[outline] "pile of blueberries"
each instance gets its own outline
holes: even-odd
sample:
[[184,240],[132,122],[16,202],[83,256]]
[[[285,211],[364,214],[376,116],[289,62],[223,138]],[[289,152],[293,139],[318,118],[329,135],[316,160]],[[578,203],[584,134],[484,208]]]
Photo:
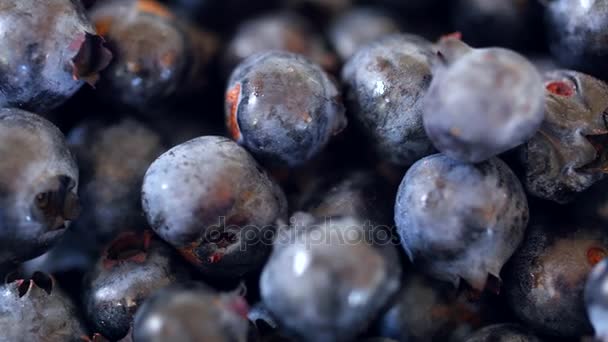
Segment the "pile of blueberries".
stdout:
[[347,342],[538,342],[608,341],[608,178],[608,76],[608,0],[0,0],[0,338],[0,342],[92,341],[179,342]]

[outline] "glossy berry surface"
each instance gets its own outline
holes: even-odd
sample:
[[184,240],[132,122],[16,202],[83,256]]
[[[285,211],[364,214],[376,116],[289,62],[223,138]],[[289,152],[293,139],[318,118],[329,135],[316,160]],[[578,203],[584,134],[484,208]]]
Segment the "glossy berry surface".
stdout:
[[342,77],[347,89],[346,100],[349,112],[364,134],[368,136],[372,145],[381,157],[393,163],[401,165],[411,165],[417,160],[434,152],[434,150],[425,133],[422,120],[423,109],[422,102],[433,77],[431,67],[435,58],[430,42],[414,35],[396,35],[384,38],[361,49],[350,59],[343,69]]
[[114,61],[104,73],[98,88],[113,102],[140,108],[150,106],[162,100],[169,100],[198,90],[206,82],[207,68],[217,49],[215,38],[180,20],[170,10],[154,0],[131,0],[127,1],[103,1],[91,10],[91,18],[99,33],[108,41],[108,45],[114,54]]
[[231,71],[244,60],[253,55],[270,51],[286,51],[302,55],[321,66],[326,70],[331,71],[336,68],[336,61],[334,56],[325,46],[323,38],[320,34],[316,32],[307,18],[291,12],[276,12],[263,15],[244,22],[238,27],[236,32],[226,49],[225,61],[227,70]]
[[281,235],[270,259],[264,268],[260,281],[261,295],[265,306],[279,322],[279,326],[299,339],[314,341],[346,341],[352,339],[364,330],[368,323],[398,290],[401,275],[393,245],[374,245],[367,229],[360,221],[347,217],[328,220],[313,221],[300,227],[293,227]]
[[601,81],[585,74],[567,70],[556,70],[548,72],[544,75],[546,104],[544,121],[538,133],[526,144],[522,147],[522,160],[525,171],[524,183],[528,192],[535,196],[561,203],[569,202],[578,194],[603,178],[608,167],[606,145],[608,134],[608,85]]
[[225,110],[226,114],[226,123],[231,137],[250,151],[254,155],[278,164],[288,166],[297,166],[308,161],[317,155],[329,142],[332,137],[340,132],[346,127],[347,123],[339,91],[334,83],[322,69],[301,56],[292,53],[275,51],[251,56],[241,63],[231,76],[226,94]]
[[98,77],[98,72],[107,66],[112,56],[102,45],[103,41],[96,33],[94,28],[86,17],[85,10],[79,1],[65,0],[5,0],[0,7],[0,49],[3,53],[0,63],[0,107],[17,107],[37,112],[46,113],[63,103],[75,93],[85,83],[94,84]]
[[77,194],[79,176],[76,163],[68,148],[64,137],[57,127],[40,116],[16,109],[0,109],[0,186],[0,268],[35,257],[43,253],[60,239],[73,219],[77,217],[80,211]]
[[592,268],[608,254],[608,236],[601,226],[597,226],[590,223],[579,224],[545,222],[530,225],[523,244],[514,255],[504,273],[504,290],[510,307],[526,325],[541,333],[554,336],[571,337],[581,336],[592,332],[586,314],[583,296],[585,283]]
[[588,278],[585,286],[584,295],[586,310],[590,321],[594,328],[596,337],[600,342],[608,341],[608,326],[607,322],[608,312],[608,259],[605,259],[594,267]]
[[250,155],[246,150],[227,138],[212,136],[206,136],[178,145],[161,156],[150,166],[144,178],[142,194],[143,208],[149,223],[156,233],[179,250],[186,259],[204,272],[216,275],[239,276],[260,267],[268,255],[271,246],[266,236],[274,230],[274,222],[280,218],[286,221],[287,205],[284,193]]
[[549,43],[553,56],[565,67],[591,74],[602,79],[608,79],[608,67],[605,62],[605,57],[608,52],[608,46],[605,42],[608,37],[608,1],[604,0],[583,1],[557,0],[549,3],[546,12],[546,26],[549,36]]
[[67,296],[57,287],[54,279],[44,273],[35,273],[31,279],[24,279],[8,280],[6,284],[0,286],[0,328],[2,332],[1,341],[63,341],[72,342],[81,341],[86,335],[86,330],[79,317],[76,307]]
[[394,34],[399,32],[399,26],[395,19],[386,13],[370,8],[354,8],[345,12],[336,18],[331,24],[328,35],[332,45],[342,60],[346,61],[367,44],[371,43],[387,35]]
[[143,304],[135,318],[133,337],[135,341],[144,342],[193,341],[226,342],[246,342],[248,323],[246,318],[247,310],[247,305],[242,298],[229,295],[218,295],[205,288],[192,285],[188,285],[161,290]]
[[469,162],[481,162],[524,143],[534,135],[543,121],[544,98],[542,78],[534,66],[522,56],[510,50],[500,48],[472,49],[457,38],[449,37],[441,40],[438,49],[442,62],[435,71],[435,76],[424,102],[424,126],[429,137],[438,150],[453,158]]
[[390,304],[387,310],[378,320],[376,329],[381,336],[392,338],[399,341],[421,342],[428,341],[461,341],[475,330],[493,320],[492,303],[486,296],[475,295],[471,290],[454,288],[451,284],[435,280],[415,272],[409,272],[403,281],[402,287],[398,295]]
[[542,341],[527,329],[517,324],[495,324],[483,328],[473,334],[466,339],[465,342],[538,342]]
[[412,262],[425,272],[434,277],[457,285],[462,278],[475,289],[483,290],[489,275],[499,278],[502,267],[522,241],[528,220],[528,204],[523,188],[514,174],[504,162],[496,158],[477,164],[470,164],[457,161],[440,154],[424,158],[412,166],[406,174],[399,188],[395,206],[395,221],[404,248]]
[[144,301],[158,290],[187,279],[186,271],[178,262],[179,258],[171,248],[157,237],[153,236],[151,232],[147,231],[142,233],[124,233],[110,243],[93,269],[86,275],[84,289],[85,309],[89,320],[94,327],[94,331],[112,340],[117,340],[125,337],[131,329],[134,315],[139,307]]

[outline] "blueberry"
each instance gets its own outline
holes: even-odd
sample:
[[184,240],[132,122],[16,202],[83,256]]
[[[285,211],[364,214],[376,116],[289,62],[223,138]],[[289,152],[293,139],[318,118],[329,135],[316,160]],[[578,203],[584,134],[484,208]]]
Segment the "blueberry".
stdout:
[[492,322],[494,318],[492,314],[493,309],[492,304],[488,295],[479,296],[469,289],[456,289],[451,284],[431,279],[416,272],[409,272],[403,281],[403,285],[398,295],[379,319],[376,328],[381,336],[393,338],[399,341],[417,342],[434,341],[462,341],[464,337],[487,322]]
[[137,0],[133,1],[103,1],[91,11],[91,17],[99,33],[106,38],[115,58],[109,68],[104,71],[102,81],[99,85],[99,90],[111,100],[120,104],[143,108],[151,107],[163,100],[172,100],[199,90],[207,78],[207,69],[217,50],[217,43],[212,35],[197,29],[188,23],[179,20],[170,10],[154,0]]
[[476,332],[467,338],[465,342],[541,342],[541,340],[525,328],[516,324],[502,323],[504,324],[497,324],[488,326]]
[[112,56],[102,45],[103,39],[96,35],[95,30],[86,17],[84,9],[78,1],[68,0],[41,1],[35,0],[3,0],[0,9],[0,50],[4,51],[0,63],[0,107],[19,107],[32,111],[46,113],[65,102],[86,82],[92,85],[96,82],[99,71],[107,66]]
[[390,204],[392,193],[379,175],[370,171],[355,170],[344,173],[339,173],[333,176],[324,178],[317,178],[317,182],[310,186],[299,197],[299,210],[307,212],[320,219],[347,216],[357,218],[362,221],[378,224],[385,224],[392,223]]
[[546,28],[548,32],[550,46],[553,56],[565,67],[588,73],[602,79],[608,79],[608,67],[605,62],[605,57],[608,52],[608,46],[605,42],[608,37],[608,1],[604,0],[584,1],[557,0],[549,2],[546,12]]
[[453,36],[441,40],[438,45],[438,53],[442,62],[437,66],[434,78],[424,102],[424,126],[429,137],[438,150],[453,158],[470,162],[481,162],[524,143],[534,135],[542,123],[544,101],[542,79],[535,67],[522,56],[512,51],[500,48],[472,49]]
[[581,224],[573,224],[565,221],[560,223],[554,222],[541,222],[533,224],[529,227],[523,244],[513,256],[504,273],[504,289],[509,305],[519,319],[529,327],[541,333],[554,336],[575,337],[589,333],[591,328],[586,316],[583,295],[585,282],[592,268],[608,254],[608,236],[603,227],[589,223]]
[[331,24],[328,35],[333,46],[341,58],[346,61],[364,46],[386,35],[397,33],[399,32],[399,26],[395,20],[388,14],[372,8],[358,7],[349,10],[336,18]]
[[335,68],[335,58],[324,45],[323,37],[314,30],[311,24],[306,18],[292,12],[275,12],[256,17],[240,24],[234,36],[226,48],[225,62],[227,71],[231,72],[238,65],[250,56],[257,54],[275,50],[292,52],[305,56],[325,69],[332,72]]
[[604,259],[594,267],[587,280],[584,292],[584,297],[587,313],[591,323],[594,328],[596,338],[600,341],[606,341],[608,338],[608,327],[606,323],[608,315],[608,267],[608,259]]
[[138,311],[135,317],[133,335],[134,341],[145,342],[194,341],[224,342],[245,341],[247,336],[248,322],[246,318],[247,305],[242,298],[228,295],[216,295],[204,287],[188,285],[179,287],[170,288],[159,291],[145,302]]
[[453,7],[451,13],[454,29],[462,33],[467,42],[477,47],[498,46],[525,49],[538,49],[543,42],[543,29],[542,20],[537,20],[543,13],[541,3],[534,0],[506,0],[502,1],[482,0],[458,0],[453,2]]
[[422,99],[425,95],[432,80],[431,66],[435,57],[430,43],[422,38],[411,35],[396,35],[386,37],[359,50],[348,62],[343,69],[342,77],[347,89],[347,106],[353,118],[361,129],[368,137],[381,158],[400,165],[411,165],[417,160],[434,152],[434,150],[424,131],[422,120]]
[[264,269],[260,280],[261,294],[264,305],[278,321],[280,328],[301,340],[314,341],[348,341],[360,334],[399,288],[401,270],[392,244],[374,244],[374,231],[357,220],[346,217],[313,222],[305,225],[292,227],[279,236],[271,257]]
[[78,169],[73,157],[68,148],[64,137],[57,127],[40,116],[16,109],[0,109],[0,194],[0,269],[6,266],[33,258],[42,254],[59,240],[72,220],[78,216],[80,210],[77,196],[78,182]]
[[332,137],[344,129],[347,123],[339,91],[329,77],[321,68],[298,55],[286,52],[273,51],[252,56],[243,61],[232,74],[226,94],[226,122],[231,137],[257,156],[280,165],[297,166],[308,161],[319,153],[328,143]]
[[84,297],[86,313],[95,331],[112,340],[118,340],[126,336],[131,328],[135,313],[141,304],[155,292],[183,280],[188,279],[185,271],[180,265],[173,250],[163,242],[153,236],[151,232],[147,231],[142,233],[124,233],[114,240],[104,251],[101,258],[85,278]]
[[502,267],[522,241],[528,220],[528,204],[523,188],[514,174],[504,162],[496,158],[477,164],[469,164],[454,160],[440,154],[424,158],[412,166],[406,174],[399,188],[395,206],[395,221],[406,252],[415,265],[433,277],[458,285],[461,278],[478,290],[484,290],[488,274],[498,278]]
[[195,139],[173,148],[157,159],[149,168],[144,178],[142,194],[143,207],[151,227],[166,241],[178,249],[186,259],[207,274],[238,277],[261,266],[270,251],[270,241],[274,228],[273,224],[278,219],[286,220],[287,206],[285,196],[278,186],[245,150],[232,141],[222,137],[208,136]]
[[588,188],[603,177],[607,164],[606,140],[608,136],[608,85],[590,76],[569,70],[558,70],[545,73],[545,94],[546,100],[545,119],[539,131],[521,150],[522,159],[525,170],[525,186],[531,195],[561,203],[570,202],[576,194]]
[[73,342],[82,341],[83,336],[86,336],[86,331],[78,316],[76,308],[69,298],[57,287],[54,279],[43,273],[38,272],[33,275],[31,279],[24,279],[8,280],[6,284],[0,286],[0,330],[2,334],[1,341],[66,341]]

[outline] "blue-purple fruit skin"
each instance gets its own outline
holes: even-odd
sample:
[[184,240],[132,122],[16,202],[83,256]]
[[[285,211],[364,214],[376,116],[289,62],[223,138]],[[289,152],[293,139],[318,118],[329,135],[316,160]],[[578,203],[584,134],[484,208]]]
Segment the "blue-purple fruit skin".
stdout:
[[608,254],[608,235],[603,227],[589,222],[578,224],[563,222],[546,222],[532,224],[527,231],[524,242],[513,256],[503,273],[504,281],[503,291],[510,307],[518,318],[528,327],[542,334],[563,337],[576,337],[586,335],[593,332],[586,314],[584,299],[584,289],[587,278],[593,267]]
[[286,51],[302,55],[329,71],[334,69],[336,60],[324,45],[323,37],[315,31],[308,19],[293,12],[284,11],[268,13],[243,22],[239,27],[227,47],[224,59],[226,69],[230,72],[245,59],[253,55],[270,51]]
[[523,188],[516,177],[506,164],[495,157],[483,163],[469,164],[455,160],[441,154],[437,154],[422,159],[412,166],[404,177],[399,189],[395,206],[395,222],[406,252],[414,264],[434,278],[458,285],[461,278],[478,290],[484,290],[488,274],[499,278],[502,267],[522,241],[529,217],[528,204]]
[[161,4],[152,0],[148,7],[139,0],[132,1],[100,1],[90,12],[91,20],[100,30],[114,55],[114,61],[103,73],[98,86],[100,93],[105,95],[106,99],[120,105],[132,106],[143,110],[152,107],[162,101],[169,101],[199,91],[205,84],[208,78],[208,68],[217,51],[217,43],[214,36],[177,17]]
[[464,342],[540,342],[542,341],[527,329],[517,324],[504,323],[487,326],[479,330],[467,338]]
[[487,297],[471,298],[470,290],[465,288],[456,289],[451,284],[432,279],[417,272],[409,272],[405,277],[399,294],[377,321],[376,329],[381,336],[392,338],[399,341],[417,342],[436,341],[460,341],[476,329],[493,320],[492,313],[495,309]]
[[180,251],[186,259],[207,274],[237,277],[261,267],[270,252],[271,244],[266,239],[271,238],[276,219],[287,220],[287,202],[283,192],[246,150],[230,139],[214,136],[207,136],[195,139],[177,146],[160,156],[149,168],[144,178],[142,192],[142,203],[148,222],[157,234]]
[[329,29],[328,37],[339,56],[342,60],[346,61],[354,55],[361,48],[370,43],[387,35],[399,33],[399,26],[395,20],[386,13],[371,8],[361,7],[356,7],[345,12],[333,20]]
[[54,279],[42,273],[35,273],[31,279],[10,281],[0,287],[0,329],[1,333],[0,340],[4,342],[21,341],[60,341],[73,342],[82,341],[83,337],[87,335],[84,325],[80,320],[77,309],[68,296],[56,286]]
[[233,72],[228,84],[225,109],[227,126],[231,137],[257,157],[281,165],[292,167],[306,163],[322,151],[333,136],[341,132],[347,125],[344,107],[341,100],[340,93],[335,84],[325,72],[317,65],[312,63],[302,56],[287,52],[274,51],[251,56],[242,62]]
[[79,215],[79,207],[77,193],[79,177],[76,163],[61,132],[52,123],[37,115],[17,109],[0,109],[0,200],[0,268],[36,257],[42,254],[58,241],[64,233],[72,220]]
[[500,48],[472,49],[456,38],[443,38],[437,46],[442,62],[434,70],[434,78],[424,102],[424,126],[430,139],[439,151],[453,158],[474,163],[483,161],[523,144],[535,134],[541,125],[544,115],[544,98],[542,78],[534,66],[524,57],[510,50]]
[[594,267],[589,276],[586,283],[584,293],[584,297],[587,313],[590,321],[594,328],[596,337],[599,341],[604,342],[608,341],[608,259],[604,259]]
[[109,244],[94,267],[87,273],[84,284],[84,294],[85,312],[95,332],[113,340],[118,340],[126,336],[131,328],[136,311],[145,300],[157,291],[179,282],[185,281],[188,277],[179,257],[171,247],[159,239],[151,236],[151,232],[147,231],[143,233],[126,233],[121,235]]
[[94,28],[88,20],[80,1],[64,0],[43,1],[35,0],[3,0],[0,9],[0,50],[4,51],[0,63],[0,107],[16,107],[40,113],[47,113],[67,100],[87,82],[93,85],[98,77],[97,73],[108,65],[112,55],[102,45],[103,39],[96,35]]
[[410,165],[419,159],[435,151],[424,130],[422,117],[423,113],[422,100],[426,94],[432,79],[432,65],[435,58],[431,43],[420,37],[412,35],[393,35],[361,48],[345,65],[342,72],[342,77],[346,90],[346,102],[350,115],[370,141],[373,147],[381,157],[392,163],[400,165]]
[[214,342],[243,342],[247,341],[248,322],[245,316],[246,304],[242,298],[223,294],[216,294],[204,287],[189,284],[182,286],[178,286],[161,290],[155,294],[144,303],[138,311],[134,319],[133,340],[139,342],[203,341]]
[[371,321],[396,293],[400,287],[401,269],[392,244],[375,244],[370,237],[371,231],[359,220],[347,217],[328,220],[314,220],[309,224],[284,231],[285,235],[279,235],[272,255],[264,269],[260,280],[261,294],[264,305],[278,321],[284,332],[288,333],[300,340],[311,341],[349,341],[365,330]]
[[562,204],[571,201],[575,196],[603,178],[607,167],[605,142],[608,136],[607,120],[608,116],[608,85],[592,76],[569,70],[554,70],[544,74],[546,104],[545,105],[545,118],[539,131],[530,141],[521,147],[521,157],[525,172],[524,184],[529,193],[540,198],[554,201]]
[[602,79],[608,79],[608,67],[605,62],[606,54],[608,54],[608,46],[606,42],[608,38],[608,1],[604,0],[584,1],[558,0],[549,2],[546,12],[546,28],[548,33],[550,46],[552,54],[564,67],[588,73]]

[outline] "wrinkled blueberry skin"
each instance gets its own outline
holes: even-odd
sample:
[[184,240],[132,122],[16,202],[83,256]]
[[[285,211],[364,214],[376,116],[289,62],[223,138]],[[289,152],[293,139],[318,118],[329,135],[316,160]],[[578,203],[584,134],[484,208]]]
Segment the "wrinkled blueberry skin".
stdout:
[[320,219],[346,216],[356,218],[364,222],[379,224],[392,224],[392,213],[389,202],[393,195],[379,175],[370,171],[356,170],[344,174],[340,173],[336,176],[321,179],[307,189],[298,200],[298,207],[300,211],[306,212]]
[[256,156],[277,164],[292,167],[301,165],[316,156],[329,142],[331,137],[342,131],[347,125],[345,110],[340,97],[340,93],[331,79],[321,68],[298,55],[286,52],[273,51],[252,56],[243,61],[232,74],[226,94],[225,110],[227,127],[232,138]]
[[276,12],[254,18],[241,24],[226,49],[225,57],[226,69],[230,73],[243,61],[253,55],[275,50],[291,52],[302,55],[329,71],[333,71],[336,67],[336,59],[325,46],[322,36],[315,32],[306,18],[290,12]]
[[606,290],[608,287],[608,259],[605,259],[594,267],[588,278],[585,286],[584,295],[586,310],[590,321],[594,328],[596,338],[602,342],[608,341],[608,293]]
[[108,41],[108,45],[114,54],[114,61],[104,72],[98,87],[100,92],[116,103],[141,108],[148,108],[164,100],[172,100],[199,90],[207,80],[207,67],[217,51],[217,44],[214,37],[196,29],[192,25],[181,21],[168,9],[154,0],[128,0],[126,1],[103,1],[91,10],[91,18],[99,33]]
[[458,0],[453,2],[451,13],[452,22],[456,31],[461,32],[467,43],[477,47],[499,46],[503,47],[524,49],[529,48],[536,48],[542,44],[542,20],[537,19],[542,15],[542,7],[538,1],[532,0],[505,0],[501,1],[485,0]]
[[142,194],[143,209],[150,225],[163,239],[178,249],[185,258],[206,274],[233,277],[238,277],[261,266],[270,252],[271,244],[267,240],[275,228],[273,223],[278,219],[287,220],[287,203],[284,193],[257,163],[246,150],[227,138],[212,136],[206,136],[178,145],[161,156],[150,166],[144,178]]
[[116,238],[104,251],[98,262],[85,278],[84,292],[85,312],[95,331],[112,340],[119,340],[127,335],[132,325],[134,315],[141,304],[156,291],[187,279],[186,272],[178,261],[178,257],[171,247],[147,231],[143,233],[125,233]]
[[98,76],[98,72],[107,66],[111,59],[111,54],[102,45],[103,39],[96,35],[95,30],[86,17],[85,10],[79,1],[67,0],[3,0],[0,9],[0,50],[4,52],[0,64],[0,107],[17,107],[40,113],[46,113],[60,105],[73,95],[86,82],[94,84]]
[[284,231],[285,235],[280,235],[270,258],[264,269],[260,280],[261,294],[264,305],[278,321],[283,330],[300,340],[311,341],[349,341],[361,333],[387,302],[399,289],[401,273],[393,244],[376,245],[371,238],[371,231],[358,220],[346,217],[327,220],[317,221]]
[[608,79],[608,67],[605,62],[608,51],[608,46],[605,42],[608,38],[608,1],[604,0],[585,1],[562,0],[550,1],[546,12],[546,28],[548,32],[551,51],[553,55],[564,67],[588,73],[602,79]]
[[364,134],[368,136],[373,147],[382,158],[399,165],[410,165],[419,159],[433,153],[434,149],[427,137],[423,127],[422,116],[422,100],[426,93],[433,77],[431,67],[435,58],[430,42],[414,35],[395,35],[382,39],[359,50],[347,63],[343,69],[342,76],[346,89],[346,101],[349,112]]
[[608,132],[606,121],[608,117],[608,85],[601,81],[585,74],[567,70],[550,71],[544,75],[545,85],[545,118],[539,131],[530,141],[521,148],[521,157],[525,172],[524,183],[528,192],[534,196],[562,203],[570,202],[577,193],[587,189],[593,184],[603,178],[608,166],[605,143]]
[[565,337],[584,336],[592,331],[586,315],[583,297],[583,292],[586,280],[591,270],[608,252],[608,236],[603,227],[591,225],[582,226],[565,223],[558,224],[548,223],[530,225],[523,244],[513,256],[504,272],[504,291],[509,305],[518,318],[531,328],[543,334]]
[[506,323],[504,324],[497,324],[485,327],[476,332],[466,339],[465,342],[541,342],[541,340],[525,328],[519,325]]
[[500,48],[472,49],[456,38],[444,38],[439,43],[437,49],[443,62],[436,67],[434,78],[424,102],[424,126],[430,139],[438,150],[452,158],[474,163],[481,162],[524,143],[536,133],[542,122],[544,114],[544,96],[541,76],[534,66],[522,56],[512,51]]
[[0,109],[0,196],[0,269],[33,258],[42,254],[59,240],[72,220],[79,215],[79,207],[77,193],[79,177],[76,163],[68,148],[63,134],[50,122],[37,115],[16,109]]
[[399,188],[395,206],[395,221],[406,252],[414,264],[432,277],[458,285],[461,278],[478,290],[484,290],[488,274],[498,278],[502,267],[522,241],[529,217],[528,204],[523,188],[514,174],[504,162],[496,158],[477,164],[470,164],[457,161],[441,154],[437,154],[425,158],[413,165],[406,174]]
[[159,291],[144,303],[138,311],[135,317],[133,336],[134,341],[141,342],[197,341],[214,342],[246,342],[247,336],[248,322],[246,318],[247,305],[241,297],[235,297],[228,295],[217,295],[204,288],[193,286],[169,288]]
[[0,330],[2,334],[0,340],[5,341],[64,341],[73,342],[82,341],[82,337],[87,335],[83,324],[78,318],[78,313],[76,308],[67,296],[60,289],[56,288],[54,279],[42,273],[35,273],[31,279],[22,279],[9,282],[0,287]]
[[492,321],[492,312],[494,308],[490,305],[488,298],[482,297],[475,299],[470,291],[465,289],[459,290],[449,284],[428,278],[415,272],[411,272],[406,277],[400,292],[385,313],[379,318],[376,328],[381,336],[392,338],[399,341],[417,342],[438,341],[461,341],[473,331],[487,323]]
[[331,23],[328,34],[329,39],[341,59],[345,61],[351,57],[360,49],[364,46],[389,34],[395,34],[399,32],[399,26],[395,20],[387,14],[371,8],[365,8],[362,7],[349,10],[338,17]]

